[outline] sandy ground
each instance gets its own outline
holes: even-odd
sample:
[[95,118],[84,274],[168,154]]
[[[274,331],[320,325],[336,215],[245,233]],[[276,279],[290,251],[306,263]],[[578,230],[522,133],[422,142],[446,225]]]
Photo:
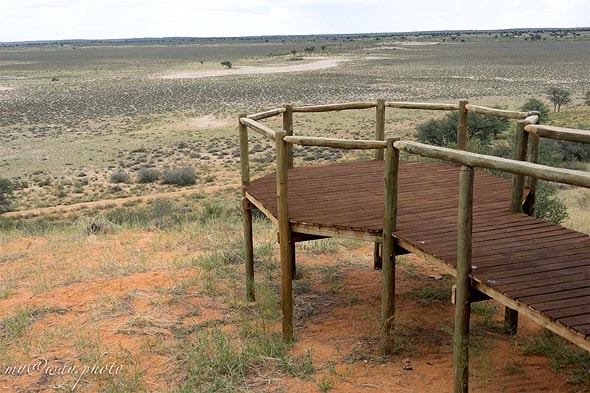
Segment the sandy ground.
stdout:
[[259,74],[268,74],[283,73],[300,72],[320,70],[336,67],[341,63],[352,60],[345,58],[331,58],[329,59],[315,60],[310,62],[308,61],[302,61],[298,64],[274,66],[235,66],[230,69],[220,69],[204,71],[186,71],[167,74],[160,76],[160,78],[169,79],[186,79],[212,77],[240,75]]
[[4,86],[0,86],[0,91],[7,91],[12,90],[15,88]]
[[[191,250],[178,246],[163,247],[166,235],[156,232],[130,231],[105,237],[90,237],[72,249],[64,250],[57,239],[24,238],[0,244],[0,255],[20,255],[20,258],[0,264],[0,274],[18,275],[23,262],[34,266],[37,259],[43,262],[43,273],[48,281],[58,280],[65,272],[78,274],[78,279],[51,287],[40,293],[33,293],[26,283],[27,277],[15,280],[14,294],[0,301],[0,316],[4,318],[16,309],[25,306],[50,311],[39,315],[28,331],[29,352],[14,358],[15,364],[24,364],[37,356],[43,356],[53,362],[71,362],[75,353],[85,352],[80,339],[89,347],[92,338],[100,339],[101,348],[126,353],[127,358],[115,359],[127,367],[136,366],[147,391],[166,392],[178,382],[174,363],[158,348],[172,343],[171,331],[174,326],[201,325],[218,320],[226,320],[231,308],[221,297],[190,295],[174,303],[161,291],[184,279],[201,276],[197,268],[171,269],[169,264],[186,253],[193,254],[203,245],[193,244]],[[380,273],[371,268],[372,244],[330,255],[314,255],[302,252],[298,261],[304,272],[301,281],[309,283],[310,289],[296,296],[296,304],[307,304],[310,308],[308,314],[298,319],[296,330],[297,340],[290,352],[294,357],[312,351],[314,373],[305,377],[272,374],[268,377],[264,368],[251,370],[246,379],[248,392],[319,392],[322,379],[332,381],[332,392],[444,393],[452,391],[452,345],[450,335],[440,332],[452,325],[453,307],[449,304],[419,304],[413,294],[418,289],[433,283],[439,272],[431,265],[413,256],[406,257],[406,265],[397,269],[396,320],[412,338],[412,347],[397,354],[382,354],[375,325],[380,309]],[[492,332],[476,339],[485,341],[488,350],[471,358],[471,392],[489,393],[552,392],[577,392],[566,384],[566,377],[551,370],[548,358],[522,355],[510,337]],[[17,377],[0,373],[0,385],[8,392],[25,391],[46,392],[55,391],[50,387],[63,380],[63,376],[24,375]],[[119,256],[123,261],[135,253],[151,261],[149,270],[113,277],[91,273],[104,264],[105,256]],[[341,284],[340,289],[331,291],[319,272],[328,267],[337,273]],[[93,378],[85,377],[77,391],[92,392],[101,390]],[[521,336],[539,332],[539,327],[523,318],[519,327]],[[240,321],[228,322],[227,329],[237,329]],[[361,264],[342,264],[341,260],[354,260]],[[503,316],[499,311],[494,319],[499,322]]]
[[224,127],[231,124],[233,122],[228,119],[217,118],[212,115],[207,115],[197,118],[193,119],[192,124],[198,128],[202,129],[215,128],[219,128]]

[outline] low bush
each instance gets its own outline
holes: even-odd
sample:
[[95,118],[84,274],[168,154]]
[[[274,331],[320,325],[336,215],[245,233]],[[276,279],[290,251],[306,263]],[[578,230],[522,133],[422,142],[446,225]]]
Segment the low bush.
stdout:
[[163,174],[162,179],[162,184],[171,184],[179,186],[183,186],[192,185],[196,183],[196,175],[194,169],[190,167],[185,167],[181,168],[176,168],[166,169]]
[[149,168],[140,168],[137,174],[137,182],[140,183],[151,183],[156,181],[160,178],[160,174],[157,170]]

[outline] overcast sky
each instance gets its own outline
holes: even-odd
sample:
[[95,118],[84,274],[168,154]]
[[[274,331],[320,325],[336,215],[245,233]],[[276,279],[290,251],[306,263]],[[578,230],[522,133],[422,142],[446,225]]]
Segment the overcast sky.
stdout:
[[220,36],[277,35],[342,33],[396,32],[434,30],[479,29],[497,29],[523,27],[582,27],[590,25],[590,0],[496,0],[492,1],[438,0],[205,0],[0,0],[0,42],[34,40],[127,38],[177,36],[203,37]]

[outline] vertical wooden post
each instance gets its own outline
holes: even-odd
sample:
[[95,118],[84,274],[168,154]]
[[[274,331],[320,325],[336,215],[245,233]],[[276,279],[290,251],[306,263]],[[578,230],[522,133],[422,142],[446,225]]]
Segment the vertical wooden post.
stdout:
[[467,393],[469,377],[469,347],[470,295],[471,289],[470,280],[472,252],[473,193],[474,172],[472,167],[462,166],[460,174],[460,182],[458,214],[458,228],[456,269],[457,273],[455,312],[454,345],[454,393]]
[[[245,191],[245,187],[250,184],[249,156],[248,133],[248,128],[239,121],[239,130],[240,152],[241,183],[242,189],[242,194],[244,197]],[[246,114],[240,114],[239,119],[246,116]]]
[[[286,135],[291,136],[293,135],[293,109],[292,111],[293,106],[290,104],[284,104],[285,111],[282,118],[283,120],[283,129],[286,133]],[[287,144],[288,164],[288,168],[293,168],[293,144]]]
[[246,197],[242,197],[242,216],[244,236],[244,242],[246,277],[246,295],[248,301],[255,301],[255,291],[254,268],[253,236],[252,221],[252,214],[251,205],[249,201]]
[[[242,205],[242,220],[244,236],[245,265],[246,275],[246,296],[248,301],[255,301],[254,260],[253,251],[253,238],[252,221],[251,206],[245,195],[245,191],[250,182],[249,165],[248,128],[239,122],[240,157],[241,177]],[[239,118],[247,116],[245,114],[241,114]]]
[[[510,204],[510,210],[513,212],[522,212],[522,202],[524,183],[524,175],[514,174],[512,178],[512,190]],[[528,145],[528,133],[523,129],[527,123],[521,120],[517,121],[516,134],[516,141],[515,160],[524,161],[526,160]]]
[[282,322],[282,328],[283,338],[287,341],[293,340],[293,310],[292,287],[292,253],[291,249],[292,241],[289,218],[288,207],[288,159],[287,144],[283,139],[286,135],[286,131],[278,131],[275,136],[277,163],[276,181],[277,189],[277,202],[280,250],[281,276],[281,303],[283,319]]
[[468,136],[468,112],[465,106],[468,104],[468,100],[460,100],[459,103],[458,117],[457,140],[457,149],[465,151],[467,150]]
[[[530,216],[535,216],[536,206],[536,200],[537,178],[533,177],[528,177],[528,186],[530,190],[526,205],[526,210],[524,210],[524,213]],[[535,163],[539,163],[539,152],[540,138],[535,134],[529,134],[529,138],[531,143],[530,154],[530,162]]]
[[[284,109],[285,107],[285,112],[283,112],[283,129],[286,133],[286,135],[293,136],[293,106],[290,104],[283,104]],[[292,266],[292,280],[296,279],[296,262],[295,243],[291,241],[289,245],[290,249]],[[289,169],[293,168],[293,144],[286,144],[286,148],[288,164],[287,164]]]
[[[521,213],[523,208],[523,194],[525,178],[523,175],[514,174],[512,178],[512,187],[510,205],[510,210],[513,212]],[[515,160],[526,161],[528,149],[528,140],[529,134],[524,129],[525,125],[529,123],[525,122],[527,121],[519,120],[516,127],[516,141]],[[513,335],[516,334],[518,325],[518,312],[508,307],[505,307],[504,326],[505,333]]]
[[[375,140],[385,140],[385,99],[378,99],[376,109],[376,117]],[[374,269],[378,270],[382,268],[382,245],[378,242],[374,242]],[[375,160],[384,160],[384,151],[381,149],[375,149]]]
[[[375,140],[385,140],[385,99],[377,99],[376,115],[376,119]],[[380,149],[375,149],[375,160],[384,160],[384,151]]]
[[395,243],[393,235],[396,229],[397,203],[398,192],[397,191],[397,186],[399,163],[399,151],[392,145],[400,137],[388,136],[385,157],[385,171],[384,180],[385,184],[384,197],[384,202],[385,206],[383,230],[382,279],[382,336],[386,337],[394,326],[395,306]]

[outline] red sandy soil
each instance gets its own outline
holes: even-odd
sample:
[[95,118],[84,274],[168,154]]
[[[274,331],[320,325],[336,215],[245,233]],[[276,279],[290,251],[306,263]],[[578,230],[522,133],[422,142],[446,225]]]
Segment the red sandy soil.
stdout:
[[[183,280],[201,276],[202,272],[192,267],[170,268],[174,261],[197,256],[202,252],[201,245],[168,239],[165,232],[128,231],[120,233],[82,239],[69,250],[60,248],[60,237],[12,239],[8,242],[0,242],[0,255],[14,256],[0,263],[0,273],[5,281],[9,276],[13,285],[13,294],[0,300],[0,318],[6,318],[22,307],[63,311],[39,314],[23,335],[1,350],[16,366],[40,357],[56,362],[83,364],[84,345],[97,348],[87,351],[95,354],[109,351],[103,359],[124,364],[128,371],[139,372],[146,391],[165,392],[177,384],[180,377],[174,361],[166,349],[175,343],[171,327],[192,325],[226,318],[230,307],[221,297],[204,295],[191,288],[177,303],[166,290]],[[306,377],[291,377],[256,369],[248,376],[246,392],[320,392],[319,384],[323,377],[333,382],[332,392],[452,392],[452,340],[444,331],[453,327],[453,306],[445,303],[423,305],[416,300],[415,290],[438,283],[433,277],[441,274],[431,264],[409,255],[397,270],[396,321],[414,343],[397,354],[385,354],[379,341],[378,320],[380,309],[380,274],[372,269],[371,246],[361,248],[345,249],[330,255],[316,255],[304,251],[299,253],[298,261],[303,270],[301,281],[309,282],[310,289],[296,296],[296,302],[310,305],[311,311],[297,320],[296,341],[290,353],[297,356],[311,350],[315,373]],[[522,355],[516,340],[499,332],[487,331],[473,339],[487,343],[489,349],[471,357],[471,392],[576,392],[566,381],[566,376],[551,370],[548,358]],[[1,364],[0,385],[8,392],[24,391],[45,392],[56,391],[51,386],[66,382],[66,387],[72,387],[72,380],[42,375],[14,377],[5,373],[6,364]],[[100,268],[114,254],[124,259],[137,254],[147,261],[144,270],[116,275]],[[331,292],[329,282],[322,280],[320,272],[330,266],[338,272],[340,286]],[[100,391],[100,383],[89,377],[81,380],[75,390],[82,392]],[[519,337],[537,334],[541,328],[521,317]],[[40,275],[52,285],[35,295],[30,284]],[[502,317],[501,306],[493,319],[499,321]],[[236,295],[241,297],[243,288],[237,288]],[[479,317],[475,315],[471,324],[477,324]]]

